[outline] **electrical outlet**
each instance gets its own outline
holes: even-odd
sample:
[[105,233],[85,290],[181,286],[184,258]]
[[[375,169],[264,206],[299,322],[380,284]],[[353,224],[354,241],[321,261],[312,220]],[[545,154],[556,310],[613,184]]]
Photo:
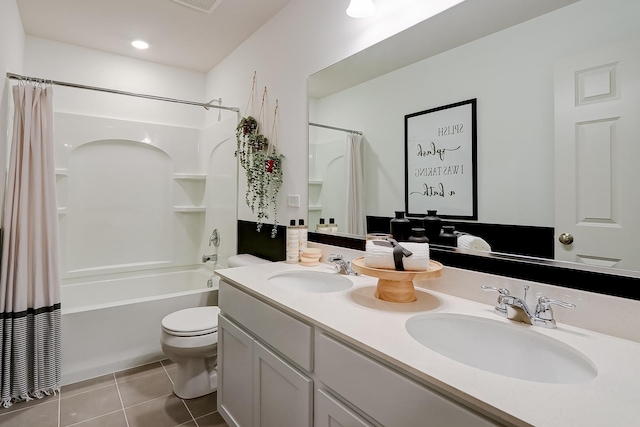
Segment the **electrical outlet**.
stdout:
[[288,195],[287,202],[288,206],[293,207],[300,207],[300,195]]

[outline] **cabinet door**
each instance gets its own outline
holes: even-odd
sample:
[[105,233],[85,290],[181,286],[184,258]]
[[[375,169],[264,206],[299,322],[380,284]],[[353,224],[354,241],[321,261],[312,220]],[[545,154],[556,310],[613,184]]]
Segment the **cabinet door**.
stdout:
[[258,342],[254,340],[254,391],[253,398],[254,406],[253,411],[255,427],[282,427],[286,426],[297,427],[312,426],[312,380],[299,372]]
[[253,409],[252,399],[253,387],[253,338],[247,334],[222,316],[219,316],[218,342],[218,386],[217,399],[218,411],[231,427],[252,427]]
[[316,389],[315,394],[314,409],[315,427],[373,427],[367,422],[341,403],[322,390]]

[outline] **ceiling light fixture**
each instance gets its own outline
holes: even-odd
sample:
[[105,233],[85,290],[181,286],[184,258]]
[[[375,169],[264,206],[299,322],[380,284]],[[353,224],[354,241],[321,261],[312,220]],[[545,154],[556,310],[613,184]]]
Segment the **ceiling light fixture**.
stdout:
[[346,11],[347,15],[354,18],[364,18],[373,15],[375,11],[375,7],[373,4],[372,0],[351,0],[349,5]]
[[150,45],[146,42],[142,40],[136,40],[131,43],[133,47],[143,50],[148,48],[149,46]]

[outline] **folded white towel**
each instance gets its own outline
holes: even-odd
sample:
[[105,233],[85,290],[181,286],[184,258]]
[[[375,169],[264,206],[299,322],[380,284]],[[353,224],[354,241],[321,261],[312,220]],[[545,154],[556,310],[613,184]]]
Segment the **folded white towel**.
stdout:
[[457,244],[458,248],[469,249],[483,251],[491,251],[491,248],[487,241],[479,237],[467,234],[462,234],[458,236]]
[[[366,245],[365,260],[366,267],[395,270],[395,266],[393,254],[393,248],[389,246],[376,245],[373,241],[367,241]],[[410,251],[412,255],[408,257],[403,257],[403,266],[405,270],[414,271],[420,271],[427,270],[429,266],[429,246],[427,243],[405,242],[398,244]]]

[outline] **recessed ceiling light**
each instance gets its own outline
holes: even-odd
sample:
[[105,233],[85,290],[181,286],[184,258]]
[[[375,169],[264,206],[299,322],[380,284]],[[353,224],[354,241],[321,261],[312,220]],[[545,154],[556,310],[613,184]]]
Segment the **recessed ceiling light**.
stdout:
[[354,18],[363,18],[371,16],[375,13],[375,7],[373,4],[372,0],[351,0],[350,4],[346,11],[347,15]]
[[142,40],[136,40],[131,43],[133,47],[143,50],[143,49],[147,49],[149,46],[150,45],[146,42]]

